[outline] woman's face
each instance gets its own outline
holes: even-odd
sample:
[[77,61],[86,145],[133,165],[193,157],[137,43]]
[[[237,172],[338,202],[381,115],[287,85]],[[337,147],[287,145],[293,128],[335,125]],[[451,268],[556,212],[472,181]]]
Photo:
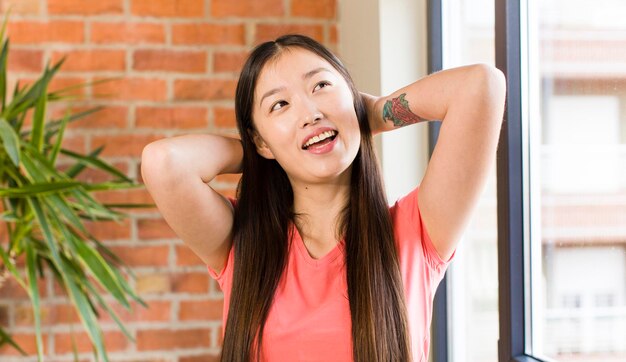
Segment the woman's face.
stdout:
[[276,159],[286,172],[291,180],[312,183],[328,182],[336,178],[348,170],[359,149],[360,143],[360,132],[351,91],[345,79],[325,60],[312,52],[298,48],[291,48],[283,51],[277,59],[266,64],[260,73],[255,91],[253,110],[253,120],[256,131],[255,140],[259,154],[266,158]]

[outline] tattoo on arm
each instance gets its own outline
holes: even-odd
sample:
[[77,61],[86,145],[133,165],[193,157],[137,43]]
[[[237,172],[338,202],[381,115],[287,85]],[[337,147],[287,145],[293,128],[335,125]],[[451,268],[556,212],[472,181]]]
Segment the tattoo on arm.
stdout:
[[387,101],[384,105],[383,110],[383,119],[386,123],[389,120],[393,122],[394,127],[402,127],[411,124],[417,123],[424,120],[413,113],[412,112],[409,107],[408,102],[405,98],[406,92],[397,97]]

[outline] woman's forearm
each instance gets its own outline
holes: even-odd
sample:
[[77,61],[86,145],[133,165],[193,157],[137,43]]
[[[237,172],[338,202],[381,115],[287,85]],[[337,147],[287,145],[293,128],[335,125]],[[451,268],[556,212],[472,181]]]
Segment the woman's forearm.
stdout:
[[142,163],[150,163],[149,167],[157,167],[163,169],[163,172],[183,172],[200,177],[205,183],[210,181],[217,175],[228,173],[240,173],[243,154],[241,142],[237,139],[208,134],[192,134],[158,140],[146,146],[142,155]]
[[498,70],[490,66],[477,64],[441,71],[425,77],[384,97],[375,97],[363,94],[370,117],[370,123],[373,133],[378,133],[393,130],[408,125],[428,120],[443,120],[450,109],[455,108],[490,113],[490,107],[494,107],[501,101],[500,97],[491,97],[494,93],[493,89],[501,86],[501,78]]

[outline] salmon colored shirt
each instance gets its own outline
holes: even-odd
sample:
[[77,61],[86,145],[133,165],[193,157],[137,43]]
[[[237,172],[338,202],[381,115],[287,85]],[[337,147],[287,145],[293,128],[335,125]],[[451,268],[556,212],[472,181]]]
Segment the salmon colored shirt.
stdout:
[[[310,256],[296,228],[292,225],[290,233],[293,247],[289,250],[287,270],[281,278],[266,322],[262,350],[262,361],[352,361],[351,320],[347,290],[346,272],[343,260],[342,243],[320,259],[315,259]],[[396,202],[390,209],[396,241],[399,247],[400,268],[406,297],[413,353],[415,362],[427,361],[429,349],[429,331],[434,293],[445,272],[449,261],[442,260],[438,255],[423,224],[417,202],[418,192],[418,188]],[[233,252],[231,248],[225,267],[219,275],[209,267],[209,274],[216,279],[224,294],[224,305],[223,324],[226,322],[233,279]]]

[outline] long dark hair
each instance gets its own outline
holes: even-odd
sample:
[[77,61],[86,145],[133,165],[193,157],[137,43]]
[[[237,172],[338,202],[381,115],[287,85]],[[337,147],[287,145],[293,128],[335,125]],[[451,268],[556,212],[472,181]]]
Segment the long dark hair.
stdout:
[[290,222],[294,222],[293,191],[286,173],[276,161],[263,158],[257,152],[252,136],[254,128],[252,117],[253,101],[257,79],[265,64],[275,59],[285,49],[295,47],[310,51],[328,61],[346,80],[352,91],[355,109],[361,132],[360,148],[352,165],[350,198],[341,216],[341,230],[345,238],[345,253],[348,293],[352,324],[353,360],[358,361],[412,361],[404,291],[389,212],[374,151],[365,105],[350,76],[338,58],[315,40],[300,35],[287,35],[257,46],[246,61],[237,86],[235,103],[237,123],[243,146],[243,171],[238,190],[238,201],[234,218],[234,274],[222,353],[222,361],[240,361],[259,360],[265,324],[279,280],[286,265],[289,244],[288,229]]

